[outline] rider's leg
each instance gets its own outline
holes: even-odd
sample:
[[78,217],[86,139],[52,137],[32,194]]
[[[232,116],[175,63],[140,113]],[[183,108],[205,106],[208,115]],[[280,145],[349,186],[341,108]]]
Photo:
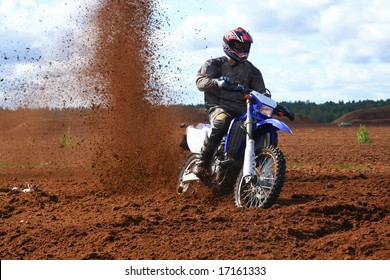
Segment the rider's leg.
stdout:
[[205,138],[198,162],[194,167],[193,172],[195,175],[200,176],[206,173],[208,169],[213,154],[220,143],[223,137],[226,133],[229,127],[231,119],[230,115],[221,108],[217,108],[212,112],[211,112],[209,116],[211,125],[212,123],[212,128],[211,132],[209,136]]

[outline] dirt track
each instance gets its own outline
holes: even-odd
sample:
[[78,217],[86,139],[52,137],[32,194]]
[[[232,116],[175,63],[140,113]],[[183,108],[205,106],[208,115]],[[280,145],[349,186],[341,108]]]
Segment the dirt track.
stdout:
[[[390,183],[390,126],[367,126],[373,144],[355,144],[357,126],[344,128],[296,123],[292,126],[295,136],[280,134],[280,145],[287,158],[287,180],[279,200],[270,210],[245,210],[234,207],[232,196],[216,197],[207,189],[200,188],[180,197],[175,193],[177,172],[187,155],[178,147],[182,132],[178,127],[181,122],[193,122],[199,118],[197,114],[178,108],[152,107],[142,98],[145,93],[142,82],[145,74],[145,61],[138,60],[135,44],[144,45],[143,27],[127,20],[135,17],[132,7],[117,1],[108,1],[96,17],[102,27],[95,61],[90,70],[99,72],[109,81],[106,93],[111,101],[110,110],[96,109],[89,111],[0,111],[0,224],[0,259],[332,259],[390,259],[389,207]],[[60,140],[67,130],[72,138],[67,147],[60,147]],[[13,188],[21,190],[23,186],[30,186],[31,192],[16,192]],[[147,6],[140,12],[147,15],[151,7]]]
[[[390,126],[369,126],[368,131],[374,143],[365,145],[355,143],[357,127],[341,128],[331,126],[293,127],[295,135],[281,134],[280,145],[286,155],[288,164],[287,180],[278,203],[268,210],[251,210],[237,209],[233,204],[233,196],[215,197],[205,188],[200,188],[181,197],[175,193],[175,176],[186,155],[176,146],[181,137],[179,128],[170,137],[170,141],[161,142],[168,155],[176,155],[175,159],[162,157],[153,170],[145,170],[138,166],[136,157],[122,175],[124,183],[117,188],[103,184],[93,170],[95,156],[91,144],[101,136],[98,130],[94,135],[84,122],[87,112],[1,112],[2,123],[13,127],[1,130],[1,207],[1,259],[389,259],[389,193],[390,189],[389,166],[390,151],[389,146]],[[70,128],[73,141],[69,147],[60,148],[60,138]],[[182,121],[180,109],[166,109],[176,116],[172,121],[177,126]],[[21,188],[26,182],[30,185],[32,192],[9,192],[14,187]],[[143,152],[146,159],[154,157],[152,148]],[[17,123],[18,116],[24,116]]]

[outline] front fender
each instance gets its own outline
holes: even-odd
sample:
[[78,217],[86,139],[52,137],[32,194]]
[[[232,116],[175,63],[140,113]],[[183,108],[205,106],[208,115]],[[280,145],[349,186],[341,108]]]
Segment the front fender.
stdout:
[[293,133],[289,127],[283,122],[276,119],[265,119],[267,120],[263,120],[257,123],[256,124],[256,129],[261,126],[269,124],[276,128],[275,130],[281,130],[289,133],[293,135]]

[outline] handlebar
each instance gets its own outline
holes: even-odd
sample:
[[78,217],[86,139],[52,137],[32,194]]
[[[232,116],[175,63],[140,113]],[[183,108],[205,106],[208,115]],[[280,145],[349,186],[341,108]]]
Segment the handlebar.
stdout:
[[218,83],[218,87],[227,91],[236,92],[240,92],[245,94],[250,93],[251,90],[249,89],[245,89],[242,85],[235,83],[230,83],[225,80],[219,80]]
[[[245,89],[243,85],[236,83],[231,84],[225,80],[219,80],[218,83],[218,87],[227,91],[236,92],[240,92],[245,94],[249,94],[252,90],[253,89]],[[262,93],[264,95],[268,97],[271,97],[271,92],[267,89],[266,88],[266,92]]]
[[[245,87],[241,85],[236,83],[230,83],[225,80],[222,79],[218,81],[218,87],[227,91],[236,92],[240,92],[246,95],[250,93],[253,90],[244,88]],[[287,107],[279,105],[278,104],[274,110],[274,114],[278,115],[280,117],[284,116],[287,117],[292,122],[295,118],[295,114],[288,109]],[[271,97],[271,93],[267,88],[265,93],[261,93],[268,97]]]

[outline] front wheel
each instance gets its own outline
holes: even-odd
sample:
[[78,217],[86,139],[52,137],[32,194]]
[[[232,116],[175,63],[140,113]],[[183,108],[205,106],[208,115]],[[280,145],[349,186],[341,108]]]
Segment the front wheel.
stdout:
[[236,183],[234,193],[236,206],[249,208],[253,207],[262,208],[267,208],[271,207],[278,197],[281,191],[285,178],[285,173],[286,167],[285,158],[282,152],[278,147],[270,146],[265,146],[256,155],[256,180],[243,176],[243,171],[241,171]]

